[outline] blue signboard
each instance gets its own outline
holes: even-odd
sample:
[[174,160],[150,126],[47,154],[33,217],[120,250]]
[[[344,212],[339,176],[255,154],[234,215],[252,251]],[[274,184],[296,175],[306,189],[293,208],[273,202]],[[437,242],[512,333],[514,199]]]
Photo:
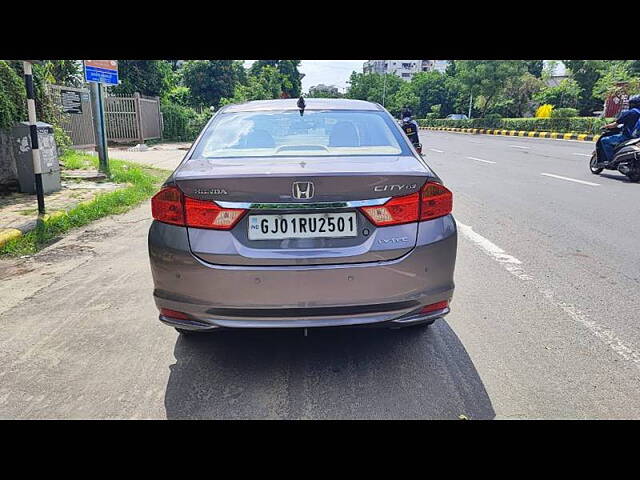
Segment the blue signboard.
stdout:
[[85,60],[85,81],[92,82],[101,83],[109,85],[118,85],[119,80],[118,75],[117,64],[115,61],[91,60]]

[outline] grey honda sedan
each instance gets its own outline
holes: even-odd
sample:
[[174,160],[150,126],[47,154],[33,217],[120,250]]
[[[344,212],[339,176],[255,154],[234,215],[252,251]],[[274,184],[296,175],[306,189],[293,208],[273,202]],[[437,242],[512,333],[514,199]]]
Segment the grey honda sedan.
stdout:
[[413,325],[428,325],[450,312],[457,243],[456,225],[452,215],[452,194],[414,148],[390,114],[378,104],[355,100],[333,99],[286,99],[250,102],[221,108],[210,120],[180,164],[152,200],[153,221],[147,238],[159,319],[184,334],[228,328],[299,328],[376,325],[394,328]]

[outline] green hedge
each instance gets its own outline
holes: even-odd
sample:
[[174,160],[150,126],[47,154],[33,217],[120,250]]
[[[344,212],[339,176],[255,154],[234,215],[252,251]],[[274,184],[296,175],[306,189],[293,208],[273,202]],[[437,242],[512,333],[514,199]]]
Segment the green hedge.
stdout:
[[197,136],[211,116],[210,112],[197,113],[194,109],[168,102],[164,102],[161,106],[161,111],[163,115],[163,139],[167,140],[182,141],[194,141]]
[[465,120],[429,119],[422,119],[418,120],[419,125],[423,127],[475,128],[498,129],[524,131],[540,131],[566,133],[589,134],[596,134],[600,133],[600,128],[611,120],[606,119],[591,117],[555,118],[500,118],[490,117]]

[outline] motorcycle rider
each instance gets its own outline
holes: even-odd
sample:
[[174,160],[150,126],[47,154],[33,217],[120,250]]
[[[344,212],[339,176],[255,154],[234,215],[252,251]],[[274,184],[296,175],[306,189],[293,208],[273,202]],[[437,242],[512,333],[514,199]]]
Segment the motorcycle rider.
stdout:
[[599,139],[598,144],[600,147],[599,152],[605,160],[600,163],[608,163],[613,159],[615,147],[621,143],[635,137],[633,136],[638,134],[637,125],[640,121],[640,95],[634,95],[629,98],[629,110],[622,111],[614,122],[606,125],[602,128],[611,129],[617,128],[619,124],[623,124],[621,133],[607,136]]
[[406,107],[402,109],[401,116],[401,126],[403,130],[409,139],[412,143],[416,147],[420,145],[418,134],[418,129],[419,127],[416,121],[412,119],[412,112],[410,108]]

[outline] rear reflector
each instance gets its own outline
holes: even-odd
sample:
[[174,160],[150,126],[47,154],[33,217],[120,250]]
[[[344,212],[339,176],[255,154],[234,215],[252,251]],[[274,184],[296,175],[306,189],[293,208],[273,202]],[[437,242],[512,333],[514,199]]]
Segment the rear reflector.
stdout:
[[448,308],[449,302],[447,301],[444,301],[432,304],[431,304],[424,307],[420,310],[420,313],[429,313],[447,308]]
[[159,313],[163,316],[176,319],[185,320],[189,319],[188,315],[184,313],[172,310],[171,309],[161,308]]
[[442,185],[434,182],[427,182],[418,193],[392,198],[383,205],[372,207],[362,207],[361,210],[374,225],[379,226],[399,225],[419,221],[430,220],[450,214],[452,210],[452,192]]
[[243,209],[228,209],[222,208],[212,201],[205,201],[185,196],[177,187],[171,186],[163,189],[151,199],[153,219],[165,223],[189,227],[226,230],[232,229],[247,211]]

